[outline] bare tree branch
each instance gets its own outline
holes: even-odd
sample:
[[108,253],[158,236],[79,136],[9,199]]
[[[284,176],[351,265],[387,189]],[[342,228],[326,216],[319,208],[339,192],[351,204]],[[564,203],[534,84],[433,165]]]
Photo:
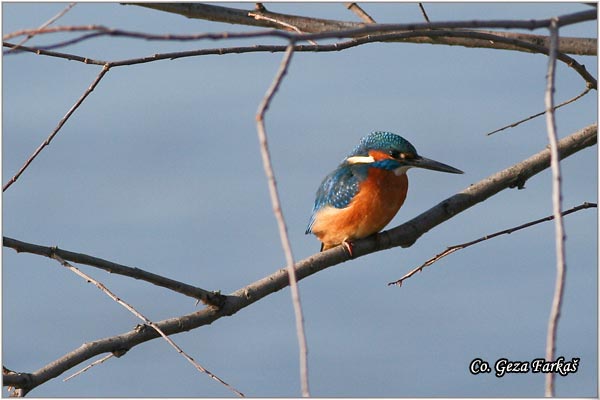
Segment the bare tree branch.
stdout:
[[[441,202],[426,212],[395,228],[370,237],[353,242],[353,254],[354,258],[385,249],[398,246],[408,247],[429,230],[467,209],[508,188],[523,187],[527,179],[548,168],[550,164],[550,149],[545,149],[540,152],[471,186]],[[227,296],[224,305],[220,308],[211,307],[189,314],[155,323],[167,336],[209,324],[222,317],[229,316],[263,298],[289,285],[289,275],[285,269],[280,269],[274,273],[242,288]],[[18,381],[27,382],[26,386],[18,385],[15,381],[15,387],[26,387],[30,390],[59,375],[65,371],[100,354],[111,352],[121,354],[139,344],[158,337],[156,331],[148,329],[142,330],[133,330],[122,334],[87,343]],[[295,264],[296,278],[301,280],[322,270],[349,260],[349,256],[342,245],[314,255]],[[559,157],[565,158],[597,143],[597,125],[593,124],[558,141]]]
[[354,12],[363,22],[372,24],[377,22],[372,18],[372,17],[361,8],[358,4],[354,2],[349,2],[351,3],[344,3],[345,7]]
[[[403,282],[407,279],[443,258],[455,252],[466,248],[481,242],[492,239],[503,234],[510,234],[515,232],[535,225],[544,222],[554,220],[554,214],[546,217],[504,230],[487,235],[475,240],[447,247],[446,249],[412,270],[399,279],[393,282],[389,282],[388,286],[393,285],[402,286]],[[597,208],[597,204],[586,202],[569,210],[562,212],[562,215],[565,216],[583,209],[592,208]]]
[[[330,20],[326,19],[312,18],[276,13],[265,10],[255,9],[251,11],[243,10],[227,7],[211,5],[199,3],[123,3],[126,5],[134,5],[171,13],[182,15],[188,18],[201,19],[219,22],[281,29],[281,24],[270,21],[272,19],[292,25],[304,32],[320,32],[330,30],[337,30],[352,29],[361,26],[361,23]],[[249,12],[258,13],[271,19],[256,19],[248,15]]]
[[[523,123],[536,118],[545,114],[546,110],[515,122],[490,132],[486,134],[488,136],[510,128],[513,128]],[[588,86],[583,92],[572,98],[554,107],[553,110],[555,110],[559,108],[574,102],[580,98],[586,95],[592,88]]]
[[[50,25],[56,21],[68,12],[72,8],[77,4],[75,3],[71,3],[62,10],[57,14],[41,25],[38,29],[39,30],[43,29]],[[30,33],[17,44],[17,46],[10,49],[3,54],[9,53],[13,51],[26,42],[35,36],[35,33]]]
[[113,300],[144,322],[144,326],[148,326],[155,330],[160,336],[199,371],[207,375],[212,379],[220,383],[237,395],[241,397],[245,397],[242,393],[205,368],[197,362],[182,349],[169,337],[153,322],[146,317],[131,305],[120,298],[111,291],[103,284],[90,276],[84,273],[77,268],[73,266],[56,254],[55,253],[51,256],[60,263],[60,264],[84,279],[88,282],[93,284],[100,290]]
[[[528,29],[532,30],[550,26],[550,19],[536,20],[522,20],[460,21],[413,24],[367,24],[355,22],[329,20],[268,12],[261,15],[295,26],[303,32],[314,32],[305,39],[339,38],[358,37],[368,34],[372,35],[397,31],[408,31],[432,29],[480,28]],[[280,29],[281,25],[265,20],[257,20],[249,16],[248,11],[225,7],[215,6],[197,3],[128,3],[130,4],[182,15],[191,18]],[[582,55],[597,55],[597,41],[593,39],[569,38],[560,38],[559,51],[563,53]],[[596,19],[596,9],[560,16],[561,26]],[[548,37],[535,35],[517,34],[516,39],[548,47]],[[464,41],[454,41],[454,43],[434,42],[438,44],[465,45]],[[469,41],[466,46],[473,46]],[[511,33],[503,33],[510,37]],[[388,38],[390,42],[395,38]],[[512,49],[522,51],[524,49]]]
[[310,397],[308,377],[307,345],[303,320],[303,315],[300,298],[294,266],[295,264],[287,229],[286,223],[283,214],[269,152],[266,131],[264,123],[264,116],[285,75],[290,64],[293,53],[294,45],[292,41],[288,46],[283,58],[279,69],[272,83],[259,106],[256,117],[258,134],[263,164],[268,183],[271,200],[274,214],[278,224],[280,237],[286,260],[286,267],[289,276],[292,300],[295,314],[296,328],[299,345],[300,365],[300,373],[302,393],[303,397]]
[[67,121],[92,91],[93,91],[100,81],[108,71],[109,67],[105,65],[99,74],[94,80],[91,85],[87,88],[83,94],[60,121],[50,135],[33,153],[21,168],[3,187],[3,192],[11,186],[20,176],[45,147],[49,145],[52,140]]
[[114,356],[114,354],[110,353],[105,356],[100,358],[101,359],[96,360],[82,369],[63,379],[63,382],[65,382],[80,375],[93,367],[102,363],[106,361]]
[[[451,45],[451,40],[458,37],[468,39],[469,46],[513,50],[518,49],[535,53],[548,54],[548,48],[529,42],[510,38],[505,36],[470,30],[434,30],[429,29],[422,31],[413,31],[397,33],[387,33],[365,36],[348,41],[324,45],[296,45],[294,51],[298,52],[309,51],[320,52],[339,51],[368,43],[392,40],[397,41],[406,41],[411,38],[420,37],[428,39],[422,43],[435,43],[442,41]],[[112,68],[119,66],[139,64],[168,59],[172,59],[213,54],[218,55],[257,52],[284,52],[287,46],[275,45],[255,45],[255,46],[206,49],[157,54],[150,56],[132,59],[114,61],[98,60],[87,57],[22,46],[18,50],[54,57],[77,61],[88,64],[107,65]],[[292,32],[274,31],[268,31],[244,33],[232,33],[185,35],[155,35],[136,32],[130,32],[102,27],[98,31],[108,35],[144,38],[155,40],[187,40],[249,38],[274,36],[285,38],[292,41],[315,39],[314,35],[300,34]],[[597,88],[597,81],[582,65],[572,58],[562,53],[558,53],[558,59],[579,73],[590,88]],[[330,35],[336,36],[335,31],[318,34],[320,38],[331,38]],[[14,47],[14,44],[3,42],[4,47]],[[96,37],[91,34],[85,37]]]
[[115,263],[99,258],[80,253],[73,252],[55,247],[42,246],[13,239],[8,237],[3,237],[3,246],[14,249],[19,253],[21,252],[35,254],[51,258],[55,255],[69,261],[102,269],[110,273],[114,273],[145,281],[155,285],[160,286],[201,301],[207,304],[219,307],[225,300],[226,297],[217,292],[213,292],[149,272],[136,267],[130,267]]
[[429,18],[425,9],[424,8],[423,3],[419,2],[418,4],[421,11],[425,20],[429,23],[431,22]]
[[[76,38],[54,44],[34,47],[40,50],[48,50],[73,44],[100,36],[126,37],[157,41],[193,41],[207,39],[224,39],[270,37],[280,37],[285,34],[272,31],[208,33],[190,34],[155,34],[136,32],[111,28],[100,25],[85,25],[83,26],[63,26],[22,30],[7,34],[3,37],[4,41],[23,35],[35,35],[50,34],[60,32],[92,32]],[[394,35],[394,33],[406,33],[406,31],[398,32],[371,33],[369,42],[380,41],[402,41],[412,43],[419,43],[457,45],[472,48],[485,48],[531,52],[538,52],[526,46],[512,45],[510,39],[547,48],[549,44],[549,38],[545,36],[534,35],[517,32],[511,32],[484,30],[472,30],[468,32],[493,35],[507,39],[498,43],[488,39],[477,39],[476,34],[462,37],[456,36],[444,37],[438,33],[435,37],[431,35]],[[563,52],[581,55],[596,55],[597,40],[590,38],[574,38],[562,37],[559,39],[570,44],[560,47],[580,49],[576,51]],[[269,17],[272,22],[298,33],[303,32],[296,26]],[[260,18],[266,18],[250,11],[249,15]],[[420,32],[423,30],[417,30],[413,32]]]
[[[550,146],[552,178],[552,194],[553,212],[555,219],[556,280],[554,293],[548,326],[546,350],[546,360],[550,362],[554,361],[556,337],[563,296],[566,274],[565,245],[565,236],[562,215],[562,192],[560,159],[554,111],[555,72],[557,55],[558,31],[559,22],[557,18],[553,18],[549,27],[551,42],[549,54],[547,78],[547,85],[545,97],[547,133]],[[554,379],[555,373],[546,374],[546,388],[545,393],[546,397],[554,397]]]
[[[13,184],[37,156],[51,141],[76,109],[80,106],[87,96],[91,93],[107,71],[112,67],[149,62],[167,58],[172,59],[197,55],[235,53],[255,51],[278,51],[283,46],[253,46],[248,48],[210,49],[174,53],[160,54],[145,58],[111,62],[95,60],[85,57],[24,47],[20,47],[20,50],[34,52],[39,55],[44,55],[75,60],[89,64],[96,64],[103,65],[103,69],[91,85],[61,120],[49,137],[39,146],[21,168],[3,187],[3,192]],[[477,36],[481,39],[486,39],[490,41],[506,42],[535,51],[546,54],[548,49],[525,42],[520,42],[487,34],[477,33],[472,31],[462,32],[453,30],[442,32],[438,31],[416,32],[410,32],[398,34],[385,34],[388,39],[392,35],[397,39],[401,36],[406,37],[416,35],[436,37],[441,36]],[[254,37],[270,35],[287,37],[291,40],[305,40],[310,37],[319,38],[337,37],[338,33],[327,32],[313,35],[274,31],[249,34],[244,34],[244,37]],[[588,87],[597,88],[597,80],[589,74],[586,69],[574,60],[564,54],[559,53],[558,58],[577,71],[586,80]],[[326,51],[336,51],[368,42],[363,39],[349,41],[346,45],[337,43],[323,46],[315,45],[305,47],[301,46],[293,50]],[[227,34],[203,34],[196,38],[230,38],[236,35]],[[105,31],[109,34],[120,34],[140,37],[144,34],[125,32]],[[5,47],[16,48],[15,44],[3,43]],[[490,21],[490,25],[501,24],[497,21]],[[372,41],[374,36],[368,36],[366,40]],[[573,15],[564,17],[574,19]],[[386,40],[380,36],[377,40]],[[580,18],[585,13],[578,13]],[[370,25],[360,29],[365,30]],[[484,22],[472,21],[481,24]],[[240,33],[236,37],[241,37]]]

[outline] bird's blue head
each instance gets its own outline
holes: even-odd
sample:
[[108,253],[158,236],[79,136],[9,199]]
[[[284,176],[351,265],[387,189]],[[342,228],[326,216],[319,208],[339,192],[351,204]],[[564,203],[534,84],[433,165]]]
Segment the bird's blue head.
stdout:
[[376,151],[389,152],[391,155],[396,153],[412,154],[416,156],[417,152],[413,145],[405,139],[400,136],[390,132],[376,131],[362,138],[360,142],[348,156],[348,157],[357,156],[368,156],[370,151]]
[[376,131],[362,138],[359,143],[349,155],[345,159],[345,164],[363,164],[367,166],[389,170],[393,170],[398,175],[406,172],[406,170],[413,167],[422,168],[444,172],[462,174],[463,171],[442,163],[420,156],[413,145],[405,139],[400,136],[390,132]]

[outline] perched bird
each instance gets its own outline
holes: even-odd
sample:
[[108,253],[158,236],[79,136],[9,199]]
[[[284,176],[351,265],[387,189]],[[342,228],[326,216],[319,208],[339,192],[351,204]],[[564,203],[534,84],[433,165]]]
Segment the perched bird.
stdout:
[[402,137],[389,132],[374,132],[362,138],[360,142],[335,170],[325,177],[317,191],[312,215],[305,234],[313,233],[322,242],[321,251],[329,249],[343,243],[352,257],[351,241],[369,236],[382,230],[393,218],[405,201],[408,188],[407,170],[414,167],[459,174],[464,172],[451,166],[420,156],[412,145]]

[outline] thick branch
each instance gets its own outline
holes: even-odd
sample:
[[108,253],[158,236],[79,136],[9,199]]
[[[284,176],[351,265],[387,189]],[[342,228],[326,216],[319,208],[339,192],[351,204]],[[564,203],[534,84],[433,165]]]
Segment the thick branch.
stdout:
[[[225,7],[215,6],[197,3],[131,3],[140,6],[182,15],[187,17],[236,24],[282,29],[282,25],[272,21],[274,20],[297,27],[302,32],[318,33],[341,32],[335,37],[344,38],[358,37],[368,34],[375,35],[395,31],[433,29],[477,28],[481,27],[513,29],[511,28],[530,29],[530,30],[549,26],[549,19],[539,20],[444,22],[412,24],[366,24],[360,22],[340,21],[307,17],[270,12],[265,10],[255,10],[249,11]],[[561,37],[559,43],[559,52],[580,55],[597,55],[597,40],[589,38]],[[548,36],[503,32],[492,32],[510,38],[524,41],[540,46],[548,47],[549,40]],[[473,41],[462,38],[458,38],[432,41],[430,37],[415,37],[404,41],[419,43],[446,44],[474,47]],[[595,9],[559,17],[562,24],[569,24],[596,19]],[[499,48],[482,41],[477,43],[475,47],[492,48]],[[269,19],[257,19],[249,15],[249,13],[262,16]],[[524,51],[521,47],[513,50]],[[312,41],[321,37],[311,37]]]
[[[413,219],[395,228],[367,238],[353,242],[353,254],[354,258],[385,249],[398,246],[408,247],[426,232],[461,212],[507,188],[522,187],[529,178],[550,166],[550,153],[547,148],[531,157],[470,186],[461,192],[447,199]],[[209,307],[190,314],[157,322],[156,325],[167,335],[191,330],[209,324],[222,317],[231,315],[268,295],[289,286],[289,277],[285,268],[280,270],[227,296],[225,303],[221,308]],[[150,329],[136,329],[122,334],[87,343],[37,371],[28,375],[31,383],[26,389],[31,389],[59,375],[65,371],[97,355],[110,352],[120,354],[139,344],[158,337],[158,333]],[[299,262],[294,266],[298,281],[315,273],[348,260],[348,255],[342,245],[338,247],[316,254]],[[561,158],[565,158],[581,150],[597,143],[597,125],[591,125],[561,140],[558,145]]]
[[[199,3],[125,3],[125,4],[141,6],[161,11],[182,15],[188,18],[209,20],[211,21],[262,27],[281,29],[282,25],[273,20],[297,27],[301,32],[320,32],[334,30],[339,30],[354,29],[362,26],[362,23],[313,18],[283,14],[267,11],[266,9],[256,10],[245,10]],[[258,19],[248,15],[250,13],[267,17],[266,19]]]

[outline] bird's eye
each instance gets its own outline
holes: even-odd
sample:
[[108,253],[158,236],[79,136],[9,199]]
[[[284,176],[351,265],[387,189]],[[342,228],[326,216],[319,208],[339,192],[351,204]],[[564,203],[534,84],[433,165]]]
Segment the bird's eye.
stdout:
[[397,150],[390,150],[390,152],[389,153],[392,158],[397,159],[401,157],[401,153]]

